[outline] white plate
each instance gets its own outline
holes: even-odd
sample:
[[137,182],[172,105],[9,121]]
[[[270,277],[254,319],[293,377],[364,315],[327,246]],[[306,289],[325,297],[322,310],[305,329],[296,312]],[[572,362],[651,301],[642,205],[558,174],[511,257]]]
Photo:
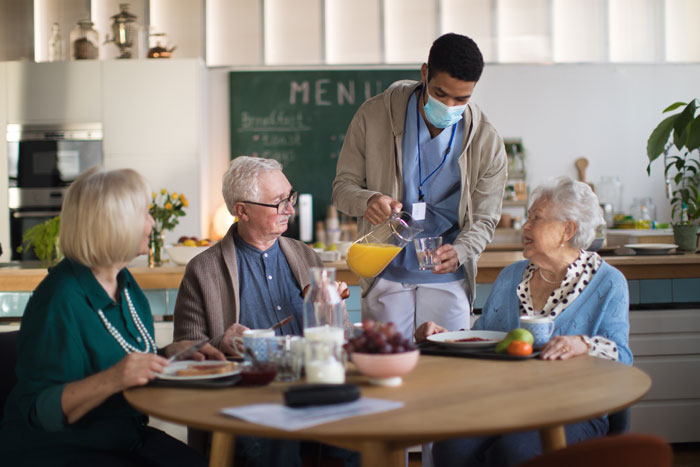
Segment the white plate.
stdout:
[[155,375],[160,379],[181,381],[192,380],[198,380],[215,379],[233,375],[242,372],[239,364],[234,370],[224,373],[186,376],[179,376],[175,373],[179,370],[189,367],[190,365],[197,366],[206,366],[219,364],[223,364],[224,362],[219,363],[218,361],[205,361],[183,360],[174,362],[167,366],[163,373]]
[[[504,339],[507,333],[496,331],[451,331],[432,335],[427,337],[427,340],[441,346],[461,348],[488,348],[496,345],[498,341]],[[489,340],[485,341],[467,342],[455,342],[453,341],[463,339],[476,337]]]
[[650,243],[648,244],[629,244],[623,245],[627,248],[633,249],[638,255],[663,255],[667,254],[672,250],[679,246],[675,244],[660,244]]

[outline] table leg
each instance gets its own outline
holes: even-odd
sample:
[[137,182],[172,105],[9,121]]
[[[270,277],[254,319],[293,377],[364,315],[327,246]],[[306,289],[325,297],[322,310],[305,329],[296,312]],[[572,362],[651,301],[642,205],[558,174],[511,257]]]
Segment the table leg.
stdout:
[[230,467],[233,463],[235,439],[233,434],[221,432],[212,432],[212,441],[209,466],[212,467]]
[[540,436],[543,453],[547,453],[559,449],[566,447],[566,438],[563,424],[555,427],[545,428],[540,430]]
[[362,442],[359,450],[362,457],[362,467],[369,467],[382,466],[385,467],[401,467],[405,466],[405,449],[402,447],[396,448],[385,442],[378,441],[374,442]]

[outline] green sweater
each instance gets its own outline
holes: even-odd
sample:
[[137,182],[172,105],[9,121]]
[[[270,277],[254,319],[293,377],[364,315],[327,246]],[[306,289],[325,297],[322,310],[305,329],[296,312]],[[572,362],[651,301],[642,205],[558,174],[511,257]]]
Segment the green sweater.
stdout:
[[118,273],[119,303],[115,303],[97,281],[89,268],[66,258],[51,270],[33,293],[23,315],[19,337],[18,359],[16,371],[18,380],[6,403],[4,418],[0,424],[0,452],[6,465],[60,465],[87,450],[131,450],[141,443],[141,432],[148,419],[130,407],[121,393],[114,395],[73,424],[67,425],[61,406],[61,395],[65,384],[83,379],[111,367],[125,357],[126,353],[107,330],[96,312],[101,308],[105,316],[129,343],[140,349],[146,348],[130,315],[123,289],[128,290],[137,313],[153,337],[153,322],[148,301],[131,274],[125,268]]

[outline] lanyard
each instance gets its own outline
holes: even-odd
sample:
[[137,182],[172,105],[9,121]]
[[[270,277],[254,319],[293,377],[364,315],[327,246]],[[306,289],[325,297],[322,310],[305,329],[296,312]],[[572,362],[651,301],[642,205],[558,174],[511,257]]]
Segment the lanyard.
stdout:
[[422,90],[416,102],[417,126],[417,139],[418,157],[419,179],[419,202],[423,202],[424,200],[423,186],[444,164],[450,152],[456,130],[457,123],[453,124],[451,134],[451,136],[442,160],[438,166],[423,179],[422,176],[421,153],[420,136],[420,122],[419,101],[422,96]]

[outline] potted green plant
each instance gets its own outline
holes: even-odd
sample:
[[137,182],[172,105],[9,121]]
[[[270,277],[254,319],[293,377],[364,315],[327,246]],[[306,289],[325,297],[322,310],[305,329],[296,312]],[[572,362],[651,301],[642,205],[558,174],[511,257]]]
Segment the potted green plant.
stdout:
[[24,233],[22,239],[22,244],[16,249],[20,253],[29,248],[33,249],[34,253],[41,262],[43,266],[48,267],[55,265],[62,257],[58,243],[58,239],[60,230],[60,215],[39,224],[33,226]]
[[689,103],[677,102],[666,108],[663,113],[671,112],[680,108],[679,112],[664,118],[652,132],[647,143],[647,154],[649,161],[646,172],[650,175],[652,162],[662,155],[664,156],[665,166],[664,174],[671,198],[674,239],[680,250],[696,251],[698,227],[696,220],[700,219],[700,115],[698,115],[698,99],[692,99]]

